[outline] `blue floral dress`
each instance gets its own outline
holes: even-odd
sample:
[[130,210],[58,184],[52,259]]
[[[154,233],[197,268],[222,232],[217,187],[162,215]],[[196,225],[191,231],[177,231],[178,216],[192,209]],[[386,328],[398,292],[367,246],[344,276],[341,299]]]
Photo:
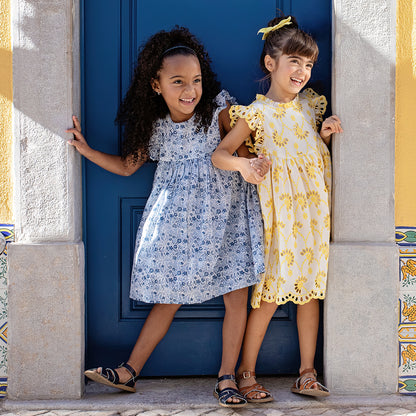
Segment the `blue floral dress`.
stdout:
[[239,172],[223,171],[213,167],[210,156],[220,142],[218,114],[232,98],[223,90],[216,99],[218,105],[207,133],[202,129],[198,131],[193,118],[181,123],[174,123],[169,116],[157,122],[150,143],[150,158],[158,162],[152,190],[147,202],[137,234],[132,271],[130,297],[135,300],[151,303],[163,303],[186,304],[200,303],[235,290],[252,285],[260,281],[260,274],[264,272],[262,221],[256,186],[244,182]]

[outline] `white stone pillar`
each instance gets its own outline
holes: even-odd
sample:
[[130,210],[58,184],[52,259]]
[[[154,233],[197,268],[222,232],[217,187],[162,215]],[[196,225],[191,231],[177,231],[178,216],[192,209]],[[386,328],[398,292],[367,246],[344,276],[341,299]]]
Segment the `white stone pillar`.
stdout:
[[84,389],[82,371],[84,363],[84,250],[81,238],[81,163],[73,148],[67,145],[65,129],[71,125],[71,114],[80,114],[79,0],[32,1],[16,0],[12,4],[14,112],[14,174],[16,234],[16,243],[9,247],[9,284],[8,395],[9,399],[80,398]]
[[334,183],[332,218],[332,240],[329,269],[328,290],[324,308],[324,363],[326,384],[335,393],[348,394],[391,393],[397,391],[398,379],[397,355],[398,351],[397,334],[398,312],[398,251],[394,241],[395,230],[394,215],[394,176],[395,54],[395,0],[383,0],[364,2],[352,0],[333,0],[333,113],[339,115],[343,124],[344,133],[334,138],[332,146]]

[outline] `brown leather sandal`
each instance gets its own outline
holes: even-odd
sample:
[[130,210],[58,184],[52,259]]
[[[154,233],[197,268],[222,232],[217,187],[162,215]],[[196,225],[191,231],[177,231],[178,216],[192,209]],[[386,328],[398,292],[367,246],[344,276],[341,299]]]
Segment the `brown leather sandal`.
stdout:
[[[295,382],[291,389],[293,393],[312,396],[317,397],[329,396],[330,394],[329,389],[317,381],[316,376],[317,378],[317,371],[313,368],[308,368],[301,372],[299,377]],[[309,373],[313,374],[313,377],[303,377]],[[319,389],[312,388],[315,384]]]
[[[255,382],[251,385],[243,387],[239,387],[239,390],[242,396],[250,403],[264,403],[273,401],[274,399],[270,391],[266,389],[260,384]],[[243,379],[247,379],[251,377],[256,377],[255,372],[253,371],[245,371],[236,377],[238,382]],[[253,396],[257,393],[263,393],[267,395],[261,398],[250,398],[249,395]]]

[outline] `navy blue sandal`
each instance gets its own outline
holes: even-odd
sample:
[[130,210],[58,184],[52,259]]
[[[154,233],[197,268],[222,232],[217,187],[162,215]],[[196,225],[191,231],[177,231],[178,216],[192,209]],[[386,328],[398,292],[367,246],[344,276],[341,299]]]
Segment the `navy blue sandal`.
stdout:
[[92,380],[96,382],[130,392],[136,392],[135,385],[137,377],[135,370],[127,363],[121,363],[118,368],[124,367],[130,373],[131,377],[128,381],[124,383],[120,383],[119,377],[117,373],[114,369],[108,368],[103,369],[102,367],[98,373],[97,369],[89,369],[84,372],[85,376]]
[[[214,397],[218,399],[220,406],[231,408],[239,408],[243,407],[247,405],[247,400],[241,395],[239,391],[235,388],[228,387],[221,390],[219,388],[219,383],[224,380],[232,380],[235,384],[236,382],[234,375],[224,375],[219,377],[215,386],[214,393]],[[236,398],[240,401],[236,403],[232,402],[228,402],[226,401],[231,398]]]

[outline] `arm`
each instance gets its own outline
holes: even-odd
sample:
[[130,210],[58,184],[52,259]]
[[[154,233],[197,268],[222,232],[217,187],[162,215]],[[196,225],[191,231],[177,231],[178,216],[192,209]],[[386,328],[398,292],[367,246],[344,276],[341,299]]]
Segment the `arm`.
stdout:
[[235,171],[239,171],[247,182],[257,184],[261,182],[264,178],[253,165],[253,160],[246,157],[236,157],[232,155],[243,145],[246,137],[250,135],[251,130],[244,119],[239,119],[234,127],[225,137],[220,143],[212,156],[212,163],[219,169]]
[[[230,117],[229,112],[231,106],[227,101],[227,107],[222,110],[219,114],[219,125],[221,141],[232,129],[231,126],[231,121]],[[251,154],[244,142],[239,146],[237,150],[236,150],[239,157],[253,158],[256,155]]]
[[334,133],[342,133],[343,131],[340,120],[337,115],[332,115],[334,116],[329,117],[323,121],[320,133],[320,135],[323,140],[328,147],[329,144],[331,139],[331,135]]
[[65,131],[74,135],[73,139],[68,141],[69,144],[75,147],[78,152],[92,162],[96,164],[104,169],[116,174],[123,176],[130,176],[140,168],[144,164],[146,160],[139,160],[134,163],[133,156],[128,156],[125,160],[119,156],[105,153],[92,149],[88,144],[81,132],[81,126],[77,117],[73,116],[74,127]]
[[[268,158],[261,154],[257,156],[249,151],[244,139],[243,143],[238,147],[236,151],[239,157],[242,157],[250,159],[255,159],[259,158],[260,162],[253,160],[251,165],[259,168],[259,173],[262,172],[261,174],[262,176],[267,173],[270,162]],[[221,141],[231,130],[231,121],[229,113],[230,105],[227,101],[227,107],[220,112],[219,117],[219,125]],[[252,130],[249,130],[250,134],[254,134]],[[263,163],[266,158],[267,164]]]

